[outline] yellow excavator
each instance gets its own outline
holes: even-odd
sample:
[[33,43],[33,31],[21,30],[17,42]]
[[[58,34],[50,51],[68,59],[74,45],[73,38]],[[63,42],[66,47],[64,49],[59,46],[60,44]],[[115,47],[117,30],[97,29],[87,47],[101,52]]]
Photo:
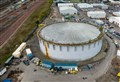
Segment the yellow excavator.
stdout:
[[120,73],[119,71],[117,75],[119,79],[119,82],[120,82]]

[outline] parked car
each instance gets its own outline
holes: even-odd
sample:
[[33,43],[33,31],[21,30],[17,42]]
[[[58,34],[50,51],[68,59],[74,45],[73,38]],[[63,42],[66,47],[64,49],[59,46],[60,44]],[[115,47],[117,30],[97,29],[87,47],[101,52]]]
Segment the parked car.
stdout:
[[113,29],[115,27],[111,27],[108,29]]
[[28,60],[24,60],[23,62],[26,66],[30,65],[30,64]]

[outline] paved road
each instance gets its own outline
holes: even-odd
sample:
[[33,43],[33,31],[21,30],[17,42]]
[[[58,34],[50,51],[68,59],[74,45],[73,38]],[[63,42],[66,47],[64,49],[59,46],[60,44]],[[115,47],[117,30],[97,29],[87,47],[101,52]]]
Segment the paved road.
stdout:
[[37,0],[32,7],[27,10],[24,14],[24,15],[19,18],[12,26],[11,24],[11,28],[10,26],[6,31],[1,34],[0,35],[0,48],[2,48],[2,47],[11,37],[18,29],[30,15],[32,12],[38,8],[38,6],[44,2],[43,0]]
[[[100,77],[106,73],[110,67],[111,66],[111,62],[113,58],[114,57],[116,52],[116,48],[112,40],[105,35],[105,37],[108,41],[110,45],[110,46],[109,50],[107,54],[108,54],[104,60],[94,68],[89,71],[85,71],[79,72],[80,73],[74,75],[70,75],[60,74],[54,75],[49,72],[47,72],[47,71],[43,69],[42,71],[40,68],[41,67],[38,67],[31,63],[31,65],[23,69],[24,71],[25,69],[24,75],[23,73],[21,77],[23,77],[22,82],[36,82],[34,81],[43,82],[96,82],[96,79]],[[88,78],[84,80],[81,78],[86,77]],[[37,72],[32,71],[35,69],[37,69]],[[19,67],[22,69],[23,67],[24,66]]]
[[[49,72],[47,72],[49,71],[45,69],[41,69],[40,66],[34,66],[36,65],[31,62],[29,66],[25,66],[23,63],[19,63],[21,64],[17,66],[10,69],[18,68],[25,71],[24,72],[21,76],[22,77],[22,81],[20,82],[96,82],[96,79],[100,77],[106,73],[110,67],[111,66],[111,62],[116,53],[116,48],[112,40],[105,35],[105,37],[108,41],[110,45],[110,47],[108,51],[107,55],[105,59],[101,61],[101,63],[96,65],[94,69],[93,67],[92,69],[88,71],[84,71],[80,72],[79,73],[74,75],[75,74],[71,75],[59,74],[55,75]],[[88,78],[84,80],[81,78],[86,77]],[[36,73],[35,71],[34,73],[34,69],[37,69]]]
[[[112,60],[115,57],[116,54],[116,51],[117,50],[115,45],[113,42],[110,38],[108,38],[105,34],[105,37],[107,40],[109,42],[110,48],[109,48],[109,51],[108,50],[107,57],[102,61],[102,63],[94,69],[99,69],[99,70],[97,70],[97,73],[94,78],[99,78],[101,75],[105,74],[108,70],[111,65]],[[101,70],[100,70],[101,69]]]

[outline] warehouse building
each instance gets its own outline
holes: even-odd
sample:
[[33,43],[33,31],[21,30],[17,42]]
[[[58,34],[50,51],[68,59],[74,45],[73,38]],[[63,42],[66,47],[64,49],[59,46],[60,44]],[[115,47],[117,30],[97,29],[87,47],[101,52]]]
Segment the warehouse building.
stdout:
[[73,3],[58,3],[58,7],[73,7],[74,6]]
[[109,6],[103,3],[92,3],[94,4],[90,4],[94,7],[98,7],[102,9],[108,9]]
[[102,45],[102,34],[97,27],[84,23],[67,22],[63,23],[57,23],[46,26],[38,31],[38,35],[39,41],[40,49],[47,58],[50,58],[63,61],[81,61],[89,59],[95,56],[100,52]]
[[108,0],[112,3],[110,4],[116,5],[120,5],[120,1],[118,0]]
[[119,17],[120,17],[120,11],[116,12],[113,12],[113,15]]
[[93,18],[105,18],[106,16],[106,12],[104,11],[88,11],[87,14],[88,17]]
[[120,17],[110,17],[109,20],[110,23],[113,23],[120,27]]
[[87,3],[78,3],[77,5],[80,9],[84,9],[93,8],[93,6]]
[[72,15],[77,14],[77,9],[75,9],[73,3],[59,3],[58,6],[59,11],[61,15]]
[[72,15],[77,14],[77,10],[73,7],[59,7],[59,11],[61,15]]

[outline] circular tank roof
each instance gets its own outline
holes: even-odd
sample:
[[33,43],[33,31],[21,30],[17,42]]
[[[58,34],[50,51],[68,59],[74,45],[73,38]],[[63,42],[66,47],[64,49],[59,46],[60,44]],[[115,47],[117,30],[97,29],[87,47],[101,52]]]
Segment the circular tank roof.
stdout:
[[98,30],[95,26],[89,24],[83,23],[67,22],[63,23],[57,23],[49,25],[41,29],[39,33],[41,38],[47,41],[60,44],[77,44],[87,42],[91,40],[96,39],[100,34],[99,28]]

